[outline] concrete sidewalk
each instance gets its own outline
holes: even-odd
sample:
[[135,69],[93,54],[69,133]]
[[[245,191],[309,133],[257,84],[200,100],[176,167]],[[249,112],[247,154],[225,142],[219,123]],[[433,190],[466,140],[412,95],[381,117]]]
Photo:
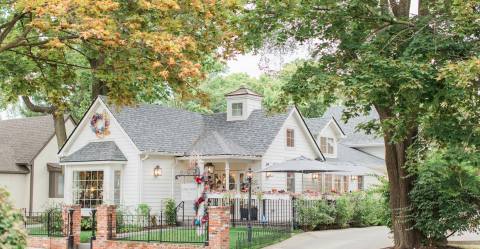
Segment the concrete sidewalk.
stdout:
[[289,239],[274,245],[267,247],[269,249],[354,249],[377,249],[389,247],[393,245],[393,236],[387,227],[369,227],[367,228],[353,228],[334,230],[330,230],[310,232],[303,233],[296,235]]
[[[274,245],[267,247],[269,249],[351,249],[379,249],[393,246],[393,236],[388,228],[377,226],[379,227],[353,228],[334,230],[317,231],[298,234],[289,239]],[[480,234],[470,233],[466,233],[462,234],[456,234],[450,237],[449,241],[458,245],[463,245],[467,244],[473,246],[465,248],[480,248]]]

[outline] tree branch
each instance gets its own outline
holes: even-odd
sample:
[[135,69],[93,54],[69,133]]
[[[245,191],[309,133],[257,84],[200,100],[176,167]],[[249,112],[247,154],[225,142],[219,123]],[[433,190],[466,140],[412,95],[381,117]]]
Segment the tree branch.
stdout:
[[[10,21],[0,26],[0,32],[1,30],[0,37],[0,43],[1,45],[7,36],[11,31],[18,21],[22,19],[26,13],[20,13],[22,14],[18,14],[14,15],[13,19]],[[23,34],[22,35],[23,37]]]
[[34,112],[36,112],[52,114],[55,112],[56,108],[53,106],[42,106],[36,105],[32,102],[28,96],[21,96],[23,101],[27,107],[29,109]]

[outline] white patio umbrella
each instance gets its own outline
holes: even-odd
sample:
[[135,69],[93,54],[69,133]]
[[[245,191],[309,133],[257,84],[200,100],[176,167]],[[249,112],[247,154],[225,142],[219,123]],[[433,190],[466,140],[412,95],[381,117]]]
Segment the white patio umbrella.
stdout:
[[326,172],[345,172],[349,170],[342,169],[342,165],[336,162],[320,161],[307,158],[302,156],[296,158],[279,163],[274,163],[274,164],[263,169],[257,172],[276,172],[291,173],[289,172],[298,173],[305,173],[303,174]]
[[375,174],[374,171],[362,166],[356,166],[352,163],[344,162],[334,162],[326,160],[327,161],[322,161],[310,159],[302,156],[280,163],[276,163],[256,172],[266,172],[289,173],[302,173],[302,190],[303,188],[303,174],[318,173],[323,173],[334,172],[339,175],[368,175]]

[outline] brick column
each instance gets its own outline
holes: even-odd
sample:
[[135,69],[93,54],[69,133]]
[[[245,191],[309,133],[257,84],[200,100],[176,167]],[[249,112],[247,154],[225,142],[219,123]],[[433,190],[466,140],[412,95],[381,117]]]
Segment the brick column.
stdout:
[[96,242],[101,243],[107,240],[111,237],[115,237],[116,229],[116,211],[114,205],[102,205],[97,207],[96,218],[97,222],[96,237]]
[[69,221],[68,218],[69,210],[73,210],[72,222],[73,224],[72,228],[74,239],[74,247],[77,248],[80,242],[81,220],[81,210],[80,205],[67,205],[62,207],[62,216],[64,224],[64,235],[68,235],[70,227]]
[[230,233],[229,235],[230,227],[230,207],[223,206],[219,207],[208,207],[209,219],[209,225],[208,229],[209,235],[209,247],[217,249],[229,249],[230,243]]

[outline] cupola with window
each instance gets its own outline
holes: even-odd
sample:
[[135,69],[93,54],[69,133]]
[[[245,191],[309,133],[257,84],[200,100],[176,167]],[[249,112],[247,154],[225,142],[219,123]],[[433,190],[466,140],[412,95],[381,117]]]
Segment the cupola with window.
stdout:
[[262,96],[259,94],[249,89],[244,86],[242,86],[236,90],[225,95],[227,103],[227,121],[247,120],[252,111],[262,108],[261,104],[262,100]]

